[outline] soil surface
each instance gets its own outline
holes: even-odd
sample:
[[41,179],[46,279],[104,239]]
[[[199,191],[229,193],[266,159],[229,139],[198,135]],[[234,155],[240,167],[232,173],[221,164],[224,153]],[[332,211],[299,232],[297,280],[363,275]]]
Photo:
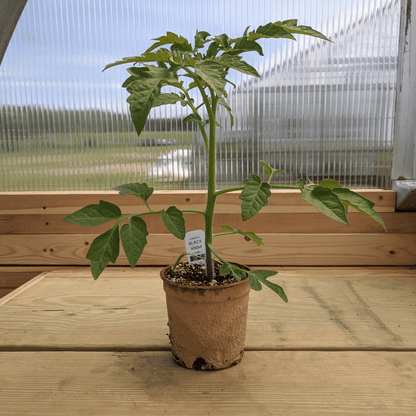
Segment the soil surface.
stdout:
[[218,263],[214,263],[214,271],[215,275],[214,278],[206,276],[206,271],[205,266],[194,264],[190,264],[186,262],[180,262],[174,270],[172,270],[172,266],[169,266],[166,272],[166,278],[176,283],[193,286],[220,286],[238,282],[231,273],[222,277],[219,272],[220,265]]

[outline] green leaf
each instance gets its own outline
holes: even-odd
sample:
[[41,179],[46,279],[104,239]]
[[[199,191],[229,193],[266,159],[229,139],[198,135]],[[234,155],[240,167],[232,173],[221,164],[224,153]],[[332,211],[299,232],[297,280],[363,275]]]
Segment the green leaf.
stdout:
[[214,58],[217,54],[220,49],[220,47],[218,43],[214,41],[212,42],[211,42],[207,50],[206,54],[206,58]]
[[135,216],[131,217],[129,223],[122,226],[120,232],[121,241],[126,255],[128,260],[131,267],[134,268],[138,261],[147,242],[146,238],[148,234],[147,227],[145,221],[139,217]]
[[167,62],[171,63],[171,52],[167,49],[162,48],[155,52],[146,52],[139,56],[128,57],[122,58],[122,61],[117,61],[113,63],[108,64],[103,70],[104,71],[109,68],[120,65],[130,63],[138,64],[136,63],[155,62]]
[[247,276],[247,271],[241,268],[235,264],[226,262],[227,261],[222,260],[222,263],[220,267],[220,276],[224,276],[230,273],[234,276],[237,281],[241,281],[243,279]]
[[220,228],[222,230],[235,232],[236,230],[236,229],[230,226],[226,225],[221,225]]
[[231,108],[227,103],[222,97],[220,97],[217,102],[220,105],[227,109],[228,112],[231,120],[231,127],[232,127],[234,123],[234,119]]
[[217,62],[211,61],[205,61],[199,62],[196,66],[195,73],[202,78],[204,82],[214,90],[216,94],[220,97],[224,94],[224,90],[226,83],[225,76],[226,78],[226,72],[223,65]]
[[377,222],[382,225],[386,232],[387,230],[383,220],[377,212],[373,208],[374,204],[373,202],[365,198],[357,193],[345,188],[338,188],[332,190],[342,202],[353,207],[355,209],[369,216]]
[[113,228],[95,238],[90,247],[86,256],[87,259],[91,260],[90,268],[94,278],[96,280],[111,260],[114,264],[119,254],[119,228],[117,223]]
[[92,204],[85,207],[65,217],[62,221],[76,225],[85,226],[94,226],[103,224],[111,220],[115,219],[119,219],[121,216],[121,212],[118,206],[106,201],[100,200],[99,204]]
[[237,281],[240,281],[247,277],[246,272],[246,271],[236,266],[232,265],[231,272],[233,276],[234,276]]
[[184,49],[189,51],[190,52],[192,51],[192,47],[189,43],[187,39],[172,32],[167,32],[167,34],[158,38],[152,39],[158,41],[146,50],[146,53],[151,51],[161,46],[171,44],[178,44],[182,45]]
[[164,224],[169,231],[176,237],[182,240],[185,238],[185,221],[182,212],[174,206],[170,206],[166,211],[164,209],[161,213],[162,219]]
[[175,70],[180,67],[175,67],[175,69],[171,69],[164,67],[157,67],[153,65],[146,65],[143,67],[131,67],[127,68],[127,72],[133,77],[137,80],[144,78],[145,80],[151,77],[160,77],[164,81],[171,85],[178,82],[178,77]]
[[305,188],[301,190],[301,195],[303,200],[307,202],[316,208],[322,213],[327,216],[336,221],[347,225],[349,224],[344,206],[336,194],[331,189],[322,187],[323,186],[318,186],[311,191]]
[[219,271],[221,276],[224,276],[230,273],[231,271],[231,264],[227,262],[223,262],[220,267],[220,269]]
[[320,186],[331,189],[342,188],[337,181],[329,179],[325,179],[318,185]]
[[202,119],[199,114],[193,113],[191,113],[183,119],[183,122],[194,122],[199,124],[202,123]]
[[102,70],[104,71],[112,67],[124,64],[131,63],[137,63],[139,58],[141,57],[135,56],[133,57],[128,57],[122,58],[122,60],[121,61],[117,61],[106,65],[104,69]]
[[227,225],[222,225],[221,224],[220,229],[226,231],[230,231],[230,234],[239,234],[250,239],[251,240],[259,246],[263,244],[261,238],[257,236],[254,232],[249,231],[245,232],[240,229],[238,229],[231,227]]
[[258,291],[262,290],[262,286],[260,282],[253,273],[254,272],[247,272],[249,279],[249,284],[252,290]]
[[280,26],[290,33],[306,35],[319,38],[328,41],[330,41],[326,36],[308,26],[298,26],[297,23],[297,19],[292,19],[281,22],[276,22],[275,25]]
[[170,59],[171,55],[168,49],[161,49],[155,52],[146,52],[139,56],[140,57],[135,57],[135,63],[156,62],[160,61],[161,62],[170,62]]
[[163,105],[170,105],[174,104],[178,102],[185,103],[186,106],[186,102],[182,97],[175,93],[164,93],[159,95],[158,95],[154,100],[152,104],[152,108],[157,107]]
[[296,40],[289,32],[282,27],[273,23],[269,23],[264,26],[260,26],[254,31],[249,33],[248,40],[254,41],[261,38],[285,38],[289,39]]
[[128,77],[124,82],[123,81],[122,88],[127,88],[132,82],[137,81],[137,77],[133,76]]
[[263,244],[262,239],[255,234],[255,233],[250,231],[246,232],[240,232],[242,230],[237,230],[239,231],[239,234],[241,234],[247,237],[255,243],[256,243],[257,246],[261,246]]
[[221,57],[221,62],[225,63],[227,66],[240,72],[260,78],[260,76],[255,68],[250,65],[244,61],[243,62],[241,57],[236,55],[228,55]]
[[[260,282],[271,289],[277,294],[286,302],[289,302],[283,288],[278,285],[267,280],[267,278],[273,276],[277,274],[277,272],[270,271],[264,270],[257,270],[253,271],[247,272],[249,276],[249,280],[251,278],[254,286],[255,284],[257,288],[259,283],[261,287]],[[252,287],[255,290],[261,290],[259,289],[255,289]],[[258,283],[254,283],[255,280]]]
[[209,42],[206,40],[208,36],[210,36],[211,35],[207,32],[203,31],[199,32],[198,29],[195,36],[195,48],[198,49],[203,47],[205,43]]
[[183,122],[193,122],[198,124],[201,130],[203,130],[205,124],[199,114],[195,113],[191,113],[183,119]]
[[152,195],[154,189],[153,187],[149,187],[146,183],[127,183],[129,184],[125,184],[117,186],[111,189],[118,191],[122,195],[134,195],[146,202],[148,198]]
[[254,41],[261,38],[285,38],[289,39],[296,40],[292,34],[298,34],[316,37],[329,41],[329,39],[321,33],[315,30],[308,26],[297,26],[297,19],[290,19],[282,22],[278,21],[274,23],[269,23],[263,26],[259,26],[256,30],[249,33],[248,38],[249,41]]
[[140,134],[144,127],[149,113],[153,106],[153,102],[160,93],[161,84],[164,78],[169,78],[173,75],[168,69],[151,66],[145,66],[147,67],[135,68],[130,68],[129,70],[136,79],[128,84],[127,90],[131,95],[126,99],[130,106],[130,111],[137,133]]
[[264,161],[260,161],[260,162],[263,166],[266,174],[268,175],[272,175],[278,173],[285,173],[284,171],[279,169],[275,169],[270,166],[265,162]]
[[228,53],[236,53],[238,54],[246,52],[254,51],[259,53],[259,55],[264,56],[263,51],[260,45],[256,42],[252,40],[249,40],[245,38],[239,38],[241,39],[236,42],[233,49]]
[[242,201],[241,208],[242,217],[244,221],[249,219],[258,213],[261,209],[263,207],[268,205],[268,197],[271,195],[270,186],[267,182],[261,182],[261,179],[257,175],[251,174],[251,178],[243,181],[244,189],[241,193],[239,199],[243,200]]
[[223,47],[223,49],[227,49],[229,46],[229,39],[228,35],[224,34],[220,35],[218,35],[214,38],[217,43]]
[[192,254],[185,252],[181,254],[180,254],[177,259],[173,267],[172,268],[173,271],[177,266],[182,258],[188,255],[192,255]]

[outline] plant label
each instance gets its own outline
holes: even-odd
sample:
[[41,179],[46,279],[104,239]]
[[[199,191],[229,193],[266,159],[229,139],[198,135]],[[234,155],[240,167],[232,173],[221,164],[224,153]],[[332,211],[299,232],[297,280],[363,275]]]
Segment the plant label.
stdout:
[[185,238],[186,252],[190,254],[188,254],[188,262],[191,264],[199,264],[204,265],[206,256],[205,245],[205,234],[203,230],[197,230],[191,231],[186,233]]

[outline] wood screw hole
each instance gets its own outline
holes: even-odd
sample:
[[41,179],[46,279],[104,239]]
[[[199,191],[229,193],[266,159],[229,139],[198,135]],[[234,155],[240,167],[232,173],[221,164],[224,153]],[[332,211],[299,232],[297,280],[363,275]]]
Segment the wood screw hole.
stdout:
[[53,252],[55,250],[51,248],[50,251],[51,252]]
[[383,196],[380,196],[379,195],[378,200],[382,201],[383,200]]
[[48,226],[49,224],[49,222],[45,222],[45,225]]
[[396,252],[392,250],[391,252],[390,250],[390,254],[394,255],[395,253]]
[[85,245],[89,245],[89,242],[85,242]]
[[246,241],[250,241],[250,238],[247,236],[244,237]]
[[185,200],[186,202],[190,202],[190,198],[186,198]]

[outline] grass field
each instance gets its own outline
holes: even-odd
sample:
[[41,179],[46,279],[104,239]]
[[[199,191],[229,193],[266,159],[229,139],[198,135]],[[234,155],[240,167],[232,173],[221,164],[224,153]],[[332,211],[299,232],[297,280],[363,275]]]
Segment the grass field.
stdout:
[[[184,149],[192,139],[192,132],[146,132],[139,137],[126,133],[108,135],[104,133],[76,137],[70,134],[51,135],[36,138],[32,137],[29,141],[19,141],[16,151],[8,152],[2,151],[0,155],[0,191],[44,191],[67,190],[107,190],[122,183],[146,181],[157,189],[182,189],[184,185],[180,183],[158,182],[152,175],[153,166],[157,160],[175,150]],[[142,145],[146,139],[161,139],[175,141],[175,145],[151,146]]]
[[[10,143],[5,147],[4,137],[0,137],[0,192],[22,191],[108,190],[120,184],[132,182],[145,182],[157,189],[175,190],[182,189],[205,189],[205,183],[189,183],[188,177],[193,180],[204,180],[199,173],[205,168],[201,165],[203,159],[195,162],[193,166],[187,165],[188,157],[180,155],[175,161],[161,159],[169,155],[189,149],[195,133],[189,132],[146,132],[138,137],[132,133],[98,133],[94,135],[55,134],[32,137],[28,140],[22,139],[16,142],[13,151],[6,152],[4,148],[10,149]],[[388,186],[392,154],[392,148],[367,149],[364,143],[354,141],[354,149],[352,144],[331,142],[316,147],[316,141],[304,142],[301,149],[289,145],[289,153],[284,147],[281,154],[272,150],[258,153],[239,138],[238,142],[226,143],[219,143],[218,154],[221,161],[218,165],[218,188],[224,181],[224,187],[236,186],[251,173],[263,172],[260,165],[260,155],[267,163],[287,171],[287,176],[279,179],[279,184],[294,184],[299,177],[310,177],[318,183],[320,176],[315,178],[317,164],[325,165],[322,175],[333,177],[351,187],[384,187]],[[148,146],[149,140],[159,139],[167,141],[161,146]],[[293,172],[289,169],[292,165],[305,171]],[[239,160],[238,167],[235,160]]]

